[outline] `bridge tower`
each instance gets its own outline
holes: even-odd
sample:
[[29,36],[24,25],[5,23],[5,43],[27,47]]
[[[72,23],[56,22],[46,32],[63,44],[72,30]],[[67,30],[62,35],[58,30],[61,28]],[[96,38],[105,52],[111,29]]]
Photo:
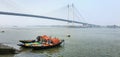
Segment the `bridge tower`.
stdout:
[[[80,18],[83,19],[85,18],[81,17],[82,16],[78,11],[76,7],[75,8],[74,4],[70,4],[70,6],[68,3],[67,8],[67,19],[72,21],[73,22],[68,22],[68,26],[73,27],[82,26],[86,26],[88,24],[84,24],[82,23],[78,25],[76,25],[74,21],[76,21],[76,19],[78,19],[78,23],[80,20]],[[76,13],[77,11],[79,15],[78,14],[78,17]],[[77,16],[77,18],[75,17]]]
[[74,19],[74,4],[69,5],[68,3],[67,8],[67,19],[70,20],[71,18],[72,22],[70,23],[71,22],[67,22],[68,24],[68,26],[74,26],[74,21],[73,23]]

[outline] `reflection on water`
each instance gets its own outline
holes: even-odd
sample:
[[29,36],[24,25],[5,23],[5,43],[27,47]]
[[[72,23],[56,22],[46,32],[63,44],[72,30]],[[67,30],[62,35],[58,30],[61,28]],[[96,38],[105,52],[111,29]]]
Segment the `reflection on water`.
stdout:
[[[56,47],[48,49],[35,50],[28,48],[21,48],[23,47],[19,48],[23,51],[21,53],[14,56],[15,57],[63,57],[63,55],[59,53],[63,51],[64,47],[62,46],[58,46],[60,47]],[[25,56],[22,56],[23,55]]]
[[40,50],[32,50],[32,53],[43,54],[47,55],[49,57],[55,57],[53,56],[59,57],[63,57],[62,54],[59,53],[62,52],[64,48],[65,47],[60,46],[58,47],[57,47],[45,50],[44,49]]

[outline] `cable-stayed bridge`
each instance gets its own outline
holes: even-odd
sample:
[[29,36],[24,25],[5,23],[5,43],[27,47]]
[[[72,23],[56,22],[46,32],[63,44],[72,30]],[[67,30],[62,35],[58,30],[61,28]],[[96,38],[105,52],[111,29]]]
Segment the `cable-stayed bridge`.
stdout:
[[[84,26],[95,26],[93,27],[97,26],[98,26],[98,25],[87,23],[73,20],[69,20],[73,18],[64,19],[66,18],[59,18],[53,17],[43,16],[31,14],[20,13],[14,12],[0,11],[0,15],[6,15],[15,16],[28,17],[38,18],[43,19],[53,20],[66,22],[71,23],[82,24]],[[71,7],[72,7],[73,14],[75,14],[74,10],[73,12],[74,8],[74,5],[72,3]],[[67,9],[68,7],[68,12],[70,12],[70,6],[68,4]],[[75,20],[74,16],[73,17]],[[69,16],[69,13],[68,14]]]
[[86,25],[93,25],[95,24],[91,24],[82,22],[70,20],[68,20],[60,18],[49,17],[45,16],[35,15],[29,14],[19,13],[7,12],[0,11],[0,15],[7,15],[16,16],[27,17],[40,18],[52,20],[62,21],[70,23],[74,23]]

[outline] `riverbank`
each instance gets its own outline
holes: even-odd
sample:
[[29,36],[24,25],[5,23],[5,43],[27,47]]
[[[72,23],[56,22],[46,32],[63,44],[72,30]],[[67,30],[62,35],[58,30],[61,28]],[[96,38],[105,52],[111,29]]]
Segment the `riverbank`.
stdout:
[[7,45],[5,45],[1,43],[0,44],[0,54],[15,54],[19,52],[20,51],[16,49]]

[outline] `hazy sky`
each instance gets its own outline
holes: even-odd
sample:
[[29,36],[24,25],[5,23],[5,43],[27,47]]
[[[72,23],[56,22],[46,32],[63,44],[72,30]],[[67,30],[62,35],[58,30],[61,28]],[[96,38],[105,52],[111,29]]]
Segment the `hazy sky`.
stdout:
[[[64,14],[64,11],[66,11],[61,8],[65,6],[67,6],[65,5],[72,4],[72,2],[81,14],[84,19],[79,19],[79,21],[85,22],[93,24],[104,25],[109,25],[113,24],[120,25],[120,0],[0,0],[0,11],[18,12],[23,13],[27,13],[39,15],[52,16],[59,17],[61,15],[62,17],[62,15],[67,18],[67,14]],[[67,23],[65,22],[49,20],[40,19],[36,18],[22,17],[12,16],[8,16],[0,15],[0,25],[55,25],[53,24],[58,25],[62,25]],[[63,10],[63,13],[61,13],[62,11]],[[60,9],[62,10],[59,10]],[[61,14],[58,14],[59,13]]]

